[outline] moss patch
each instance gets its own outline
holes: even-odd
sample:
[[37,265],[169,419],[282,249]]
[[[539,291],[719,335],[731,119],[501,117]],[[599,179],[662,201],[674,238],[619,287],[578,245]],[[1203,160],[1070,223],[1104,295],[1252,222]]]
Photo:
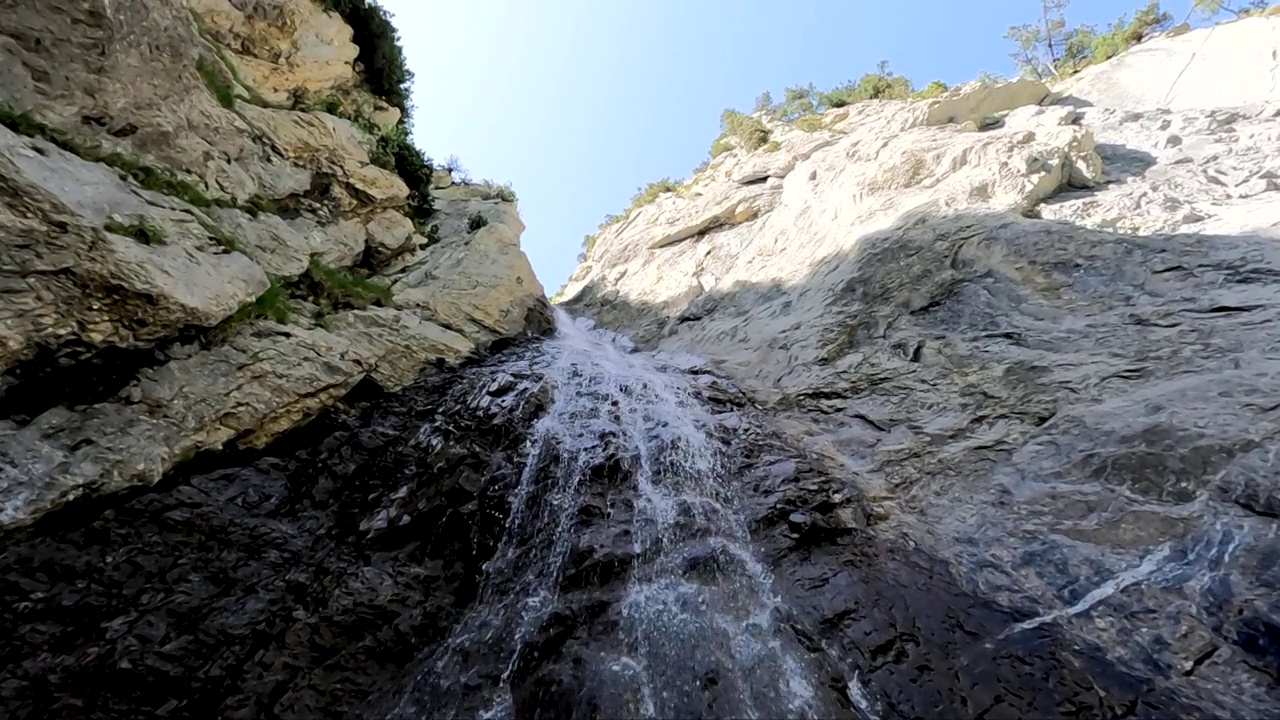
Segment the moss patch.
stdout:
[[142,244],[150,246],[167,244],[164,234],[161,228],[145,218],[139,218],[131,222],[126,223],[113,219],[107,221],[104,225],[105,230],[112,233],[132,238]]
[[232,109],[235,105],[235,94],[231,79],[227,76],[227,71],[221,62],[216,62],[201,54],[197,60],[196,69],[206,87],[224,108]]
[[314,258],[309,265],[305,278],[310,284],[308,295],[326,303],[335,310],[349,307],[363,308],[376,304],[390,304],[392,300],[392,293],[389,287],[378,282],[355,275],[352,271],[333,267]]

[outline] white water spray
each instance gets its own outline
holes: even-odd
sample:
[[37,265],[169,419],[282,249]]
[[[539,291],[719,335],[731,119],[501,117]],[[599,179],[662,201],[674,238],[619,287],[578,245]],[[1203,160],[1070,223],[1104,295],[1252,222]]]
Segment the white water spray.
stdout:
[[[405,690],[390,718],[457,715],[463,693],[483,693],[487,699],[481,718],[506,718],[512,714],[511,676],[530,640],[557,606],[559,585],[575,540],[579,510],[590,471],[616,456],[631,483],[633,565],[620,609],[619,636],[609,646],[621,649],[595,669],[598,696],[616,704],[601,711],[628,717],[720,716],[751,717],[805,716],[815,712],[814,690],[806,675],[803,653],[776,623],[778,599],[772,594],[770,572],[751,553],[746,524],[733,501],[738,492],[727,472],[722,449],[709,433],[710,417],[677,375],[665,373],[646,355],[634,352],[626,339],[557,312],[557,334],[545,344],[539,367],[554,387],[550,408],[531,431],[526,468],[512,494],[507,530],[493,558],[486,564],[480,596],[441,650]],[[477,648],[502,648],[508,661],[497,684],[475,676],[467,661]]]

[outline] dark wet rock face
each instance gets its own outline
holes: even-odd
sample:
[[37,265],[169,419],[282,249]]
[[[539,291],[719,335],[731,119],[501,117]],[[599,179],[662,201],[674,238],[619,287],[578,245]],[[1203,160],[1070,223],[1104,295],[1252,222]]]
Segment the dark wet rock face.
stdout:
[[[124,500],[76,504],[2,540],[0,570],[0,632],[0,715],[7,717],[339,717],[357,710],[378,685],[400,675],[419,653],[446,633],[455,615],[474,595],[481,563],[502,533],[505,489],[519,469],[522,434],[546,397],[515,362],[497,377],[492,366],[473,367],[454,376],[430,378],[360,414],[324,417],[246,464],[170,478],[156,490]],[[450,441],[434,448],[414,443],[423,425],[445,424]]]
[[[753,537],[748,557],[716,541],[714,518],[676,515],[667,537],[682,541],[676,548],[645,545],[637,470],[643,453],[633,440],[604,428],[593,441],[599,452],[574,454],[551,442],[537,455],[529,498],[519,495],[540,419],[558,412],[535,346],[521,346],[455,373],[427,378],[399,393],[367,400],[365,409],[332,412],[254,456],[217,456],[143,494],[71,505],[1,540],[0,613],[0,716],[16,718],[268,718],[476,716],[504,686],[511,718],[633,717],[646,701],[626,659],[638,657],[632,637],[668,638],[646,657],[662,661],[656,686],[687,716],[716,717],[787,707],[779,673],[757,676],[732,655],[738,635],[759,640],[764,667],[777,658],[795,662],[812,717],[1164,717],[1200,715],[1198,700],[1169,691],[1159,674],[1138,675],[1115,661],[1115,650],[1082,643],[1049,622],[1009,634],[1010,627],[1035,618],[1036,608],[1001,606],[965,588],[947,564],[883,527],[854,485],[780,437],[732,384],[696,366],[682,374],[715,423],[710,442],[722,448],[736,512]],[[518,523],[512,507],[551,507],[568,460],[582,464],[553,601],[518,643],[504,620],[473,627],[504,630],[491,638],[461,636],[472,619],[518,607],[529,598],[486,585],[485,575],[497,576],[513,532],[517,563],[507,570],[517,587],[555,557],[542,554],[549,526]],[[698,614],[664,620],[637,599],[636,588],[673,577],[709,591],[701,597],[726,618],[748,593],[754,560],[774,578],[766,631],[741,625],[722,631]],[[1260,616],[1236,622],[1240,646],[1253,648],[1260,667],[1275,657],[1276,629]],[[673,482],[681,466],[664,460],[658,476]],[[1279,577],[1274,557],[1261,582]]]

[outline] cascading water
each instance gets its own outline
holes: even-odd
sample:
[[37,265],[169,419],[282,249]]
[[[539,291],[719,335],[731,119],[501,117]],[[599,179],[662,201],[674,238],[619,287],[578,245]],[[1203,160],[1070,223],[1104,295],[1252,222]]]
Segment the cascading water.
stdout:
[[[613,637],[592,672],[602,715],[636,717],[775,717],[815,715],[818,709],[801,650],[776,622],[778,600],[772,593],[770,572],[752,556],[746,524],[735,506],[736,489],[727,473],[722,449],[709,432],[710,418],[677,374],[664,372],[651,356],[634,352],[627,340],[557,311],[557,333],[545,345],[539,368],[554,389],[550,407],[531,432],[525,469],[511,496],[506,532],[493,558],[486,564],[480,595],[456,629],[400,692],[388,719],[455,716],[484,700],[480,717],[501,718],[512,715],[511,677],[530,641],[557,606],[559,587],[576,537],[580,502],[596,470],[613,459],[630,485],[632,562]],[[506,658],[499,678],[475,668],[478,653]]]

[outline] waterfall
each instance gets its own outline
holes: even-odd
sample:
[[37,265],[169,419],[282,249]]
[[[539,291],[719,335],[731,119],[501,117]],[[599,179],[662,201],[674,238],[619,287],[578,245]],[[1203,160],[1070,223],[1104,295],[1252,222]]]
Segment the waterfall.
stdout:
[[[511,495],[505,534],[485,569],[479,596],[449,638],[425,660],[409,683],[401,688],[387,719],[454,716],[476,710],[482,718],[507,718],[513,714],[512,675],[530,649],[528,644],[558,606],[560,584],[576,540],[580,505],[602,466],[611,461],[622,467],[613,495],[624,495],[632,557],[626,585],[614,607],[616,618],[589,673],[599,714],[614,717],[797,717],[819,712],[802,651],[777,621],[778,604],[769,570],[753,556],[746,524],[734,500],[745,492],[728,473],[723,449],[709,432],[711,420],[680,374],[663,368],[652,356],[635,351],[627,339],[557,311],[557,331],[545,344],[538,368],[554,389],[550,406],[531,431],[523,474]],[[484,668],[475,659],[481,654],[502,657],[501,668]]]

